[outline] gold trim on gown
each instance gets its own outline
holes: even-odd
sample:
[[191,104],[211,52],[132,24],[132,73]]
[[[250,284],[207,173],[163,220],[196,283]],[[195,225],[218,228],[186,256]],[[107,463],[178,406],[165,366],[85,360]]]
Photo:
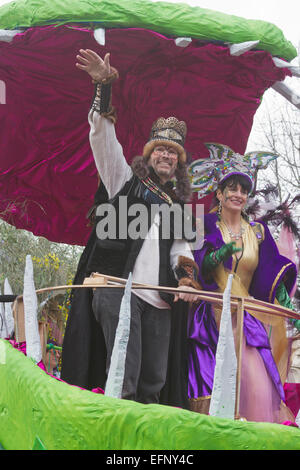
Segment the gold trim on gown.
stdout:
[[[242,236],[243,246],[242,251],[233,256],[232,271],[227,271],[222,263],[214,270],[213,275],[214,280],[219,286],[218,292],[224,292],[227,282],[229,274],[233,274],[232,290],[232,294],[237,296],[250,297],[248,290],[251,284],[253,275],[258,265],[259,259],[259,244],[264,240],[264,227],[257,223],[254,227],[242,218],[242,225],[244,232]],[[285,382],[288,370],[288,342],[286,332],[285,320],[279,317],[261,313],[254,312],[247,308],[247,312],[262,322],[269,337],[273,356],[279,372],[282,384]],[[190,399],[190,409],[199,413],[208,414],[210,400],[209,396]],[[222,220],[216,223],[220,230],[225,244],[233,241],[224,222]],[[222,310],[221,306],[214,306],[214,310],[217,327],[219,329]],[[236,309],[232,308],[233,326],[233,332],[235,336],[236,322]],[[262,234],[261,239],[256,236],[258,231]],[[285,411],[286,407],[282,402],[282,407]],[[286,418],[284,411],[282,419]],[[291,420],[293,416],[288,416]]]

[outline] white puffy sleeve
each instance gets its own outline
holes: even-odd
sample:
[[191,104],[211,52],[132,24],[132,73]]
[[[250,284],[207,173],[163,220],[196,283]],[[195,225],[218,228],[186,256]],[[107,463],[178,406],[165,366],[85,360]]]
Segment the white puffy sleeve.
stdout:
[[132,171],[124,156],[122,147],[118,141],[116,136],[114,124],[110,120],[103,117],[97,112],[95,110],[91,109],[88,116],[90,127],[89,139],[97,170],[110,198],[116,195],[124,185],[132,176]]

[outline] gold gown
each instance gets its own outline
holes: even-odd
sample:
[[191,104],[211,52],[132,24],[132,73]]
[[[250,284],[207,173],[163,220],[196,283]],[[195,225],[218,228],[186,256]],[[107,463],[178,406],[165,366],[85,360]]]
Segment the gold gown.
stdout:
[[[294,416],[280,399],[280,404],[272,381],[268,374],[262,359],[257,349],[247,345],[244,336],[243,340],[242,357],[241,386],[240,415],[250,421],[264,421],[281,423],[286,420],[294,421]],[[233,256],[232,271],[227,271],[222,263],[214,270],[213,275],[214,280],[219,286],[219,292],[224,292],[229,274],[233,274],[233,279],[231,291],[233,295],[249,297],[248,291],[255,271],[259,261],[259,245],[264,238],[264,227],[260,224],[251,225],[242,218],[242,226],[244,230],[242,237],[242,251]],[[279,372],[282,384],[285,382],[288,370],[288,345],[286,333],[285,321],[281,318],[265,314],[254,312],[247,308],[247,312],[262,322],[269,338],[273,356]],[[191,399],[191,410],[208,413],[210,396]],[[225,244],[233,241],[225,224],[222,220],[216,223],[221,232]],[[222,307],[214,306],[215,321],[219,330]],[[236,340],[236,327],[237,319],[236,310],[232,309],[232,316],[233,332]],[[256,237],[258,231],[262,234],[260,238]]]

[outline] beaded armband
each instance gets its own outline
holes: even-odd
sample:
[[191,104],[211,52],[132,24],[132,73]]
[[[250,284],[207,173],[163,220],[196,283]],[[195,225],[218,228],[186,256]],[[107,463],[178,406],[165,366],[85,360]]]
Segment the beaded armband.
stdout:
[[93,80],[95,87],[95,91],[91,108],[114,123],[116,122],[116,111],[112,104],[112,85],[113,81],[119,77],[117,70],[111,67],[112,72],[108,77],[100,81]]

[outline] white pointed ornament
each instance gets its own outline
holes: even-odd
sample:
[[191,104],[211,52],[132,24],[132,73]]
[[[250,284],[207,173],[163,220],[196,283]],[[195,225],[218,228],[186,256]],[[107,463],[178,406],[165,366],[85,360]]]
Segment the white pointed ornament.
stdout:
[[214,379],[209,411],[210,415],[234,420],[235,414],[236,386],[237,362],[232,325],[230,299],[231,288],[233,275],[229,274],[227,285],[223,295],[223,306],[219,332],[219,336],[216,353],[216,361]]
[[40,338],[38,326],[38,317],[37,319],[38,306],[37,297],[35,288],[33,266],[32,260],[30,255],[26,255],[26,261],[24,277],[24,283],[23,298],[24,306],[25,326],[26,348],[26,355],[32,359],[37,363],[41,361],[42,357],[42,354]]
[[[7,329],[8,337],[12,337],[11,336],[14,330],[14,320],[12,310],[12,303],[6,301],[4,309],[6,325]],[[13,292],[9,283],[8,279],[6,278],[4,282],[4,295],[13,295]]]
[[124,378],[128,339],[129,339],[131,315],[131,298],[132,274],[130,273],[126,284],[120,308],[119,320],[116,332],[115,340],[111,358],[111,361],[105,389],[105,395],[111,397],[118,398],[122,398],[122,393]]
[[94,37],[97,42],[102,46],[106,45],[105,44],[105,29],[103,28],[98,28],[94,30]]
[[[6,338],[7,336],[7,330],[5,318],[4,306],[2,302],[0,302],[0,338]],[[0,290],[0,296],[1,294],[1,288]]]
[[258,40],[254,40],[256,41],[249,41],[241,43],[231,44],[229,45],[230,55],[235,56],[239,56],[248,51],[254,48],[258,45],[260,41]]

